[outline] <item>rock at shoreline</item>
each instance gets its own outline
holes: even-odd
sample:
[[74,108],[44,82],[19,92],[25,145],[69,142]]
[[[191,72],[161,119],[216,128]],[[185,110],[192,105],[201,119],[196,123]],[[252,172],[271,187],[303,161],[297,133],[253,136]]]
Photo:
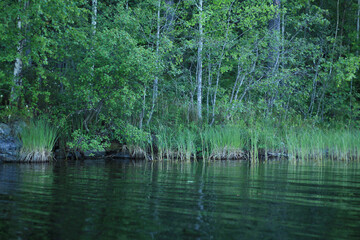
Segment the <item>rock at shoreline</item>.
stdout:
[[0,161],[17,161],[18,159],[18,153],[22,145],[20,140],[16,136],[12,135],[12,130],[7,124],[1,123],[0,124]]
[[19,135],[24,128],[26,128],[27,125],[26,124],[24,121],[19,121],[21,120],[14,122],[12,125],[11,129],[14,136],[19,136]]
[[112,155],[110,155],[114,158],[130,158],[130,154],[126,152],[118,152]]

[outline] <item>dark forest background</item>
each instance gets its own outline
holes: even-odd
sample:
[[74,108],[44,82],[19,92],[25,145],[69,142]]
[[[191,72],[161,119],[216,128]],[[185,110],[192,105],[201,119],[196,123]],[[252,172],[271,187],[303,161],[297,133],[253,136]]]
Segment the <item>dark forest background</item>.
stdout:
[[174,129],[235,124],[253,119],[268,119],[276,124],[289,126],[303,124],[328,126],[333,124],[356,127],[360,121],[359,34],[360,0],[242,0],[140,0],[1,0],[0,6],[0,118],[2,122],[44,117],[60,128],[64,141],[71,141],[80,137],[94,140],[94,145],[112,141],[123,143],[143,140],[150,134],[155,134],[164,126]]

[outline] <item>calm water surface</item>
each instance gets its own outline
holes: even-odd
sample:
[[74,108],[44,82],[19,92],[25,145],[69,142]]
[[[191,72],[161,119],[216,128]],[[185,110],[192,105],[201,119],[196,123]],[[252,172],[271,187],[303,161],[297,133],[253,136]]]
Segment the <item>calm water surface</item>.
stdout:
[[0,239],[360,239],[360,164],[339,162],[307,163],[272,162],[250,167],[248,162],[227,161],[215,162],[207,164],[195,163],[173,163],[169,162],[157,163],[94,160],[90,161],[32,165],[0,164]]

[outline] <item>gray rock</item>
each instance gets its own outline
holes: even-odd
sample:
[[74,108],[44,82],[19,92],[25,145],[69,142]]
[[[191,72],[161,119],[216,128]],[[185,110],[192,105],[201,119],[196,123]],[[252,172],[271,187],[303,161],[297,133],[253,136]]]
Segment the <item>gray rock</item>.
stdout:
[[0,124],[0,136],[9,136],[11,133],[11,129],[7,124],[1,123]]
[[130,158],[130,154],[129,153],[119,152],[117,153],[116,153],[113,155],[111,156],[114,158]]
[[0,126],[0,160],[7,161],[14,161],[18,160],[18,153],[21,147],[21,142],[18,138],[18,137],[12,135],[11,133],[11,129],[8,125],[1,123]]
[[4,161],[5,162],[10,162],[17,161],[19,160],[18,155],[13,153],[8,153],[10,154],[0,154],[0,162]]
[[14,124],[13,122],[12,128],[12,132],[14,136],[18,136],[20,133],[27,125],[24,121],[19,121],[21,120],[17,121]]

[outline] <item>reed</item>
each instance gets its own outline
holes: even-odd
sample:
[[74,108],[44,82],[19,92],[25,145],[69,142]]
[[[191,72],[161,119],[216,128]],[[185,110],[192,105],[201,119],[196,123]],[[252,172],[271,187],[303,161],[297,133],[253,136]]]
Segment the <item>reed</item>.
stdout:
[[176,158],[182,160],[190,161],[192,158],[196,159],[196,146],[197,134],[193,131],[190,129],[179,129],[177,133],[175,139],[175,152],[177,153]]
[[254,163],[259,161],[258,146],[259,137],[258,132],[259,132],[256,127],[254,127],[250,129],[250,160],[253,164]]
[[268,158],[273,157],[278,157],[282,156],[285,151],[284,146],[285,148],[284,141],[284,134],[282,133],[282,129],[275,127],[273,123],[268,121],[263,121],[259,123],[258,123],[254,126],[255,128],[251,130],[253,132],[252,135],[257,134],[257,140],[258,144],[257,148],[262,152],[265,160],[268,160]]
[[170,159],[173,160],[189,161],[192,159],[196,159],[196,149],[198,138],[198,134],[195,130],[188,128],[184,128],[172,129],[163,125],[158,128],[156,145],[158,150],[157,155],[158,160]]
[[158,131],[157,138],[156,137],[157,141],[158,158],[159,160],[163,160],[163,156],[164,157],[166,152],[169,148],[169,146],[167,140],[168,139],[167,132],[167,128],[164,126],[160,126]]
[[288,131],[286,136],[288,153],[291,157],[302,160],[307,160],[312,159],[321,160],[328,158],[335,160],[359,160],[360,141],[358,137],[360,133],[359,130],[339,129],[326,129],[310,128],[311,127],[303,129],[292,129]]
[[20,133],[20,138],[22,142],[22,147],[20,151],[20,161],[33,162],[44,162],[49,161],[53,159],[52,151],[54,147],[55,143],[57,139],[57,132],[56,128],[52,127],[47,121],[43,120],[38,120],[36,121],[31,121]]
[[202,144],[203,154],[209,159],[217,160],[228,159],[241,159],[245,158],[245,151],[247,143],[247,134],[246,130],[243,126],[237,125],[228,125],[224,126],[219,126],[205,129],[201,135],[202,140]]
[[174,152],[173,145],[174,137],[172,137],[176,134],[173,132],[171,128],[161,125],[158,130],[157,139],[156,145],[158,150],[157,156],[159,160],[170,159],[175,159],[176,157],[175,150]]
[[299,124],[290,126],[290,124],[278,124],[276,121],[264,120],[257,121],[253,120],[246,123],[244,122],[220,126],[208,126],[198,129],[195,127],[185,127],[173,128],[161,126],[157,129],[157,137],[156,146],[158,150],[157,154],[158,160],[169,159],[187,161],[194,159],[198,156],[201,156],[203,160],[250,159],[251,162],[256,163],[263,159],[267,160],[271,158],[287,157],[292,160],[322,160],[326,158],[346,160],[360,160],[360,130],[352,130],[344,128],[328,128],[314,127],[313,125]]

